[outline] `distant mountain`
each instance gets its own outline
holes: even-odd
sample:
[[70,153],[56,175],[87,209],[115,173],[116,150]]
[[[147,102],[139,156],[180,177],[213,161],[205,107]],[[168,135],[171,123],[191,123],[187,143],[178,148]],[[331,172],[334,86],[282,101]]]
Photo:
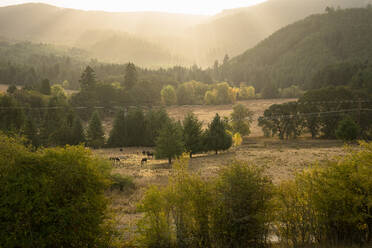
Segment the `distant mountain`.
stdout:
[[248,82],[255,85],[259,90],[268,85],[275,85],[282,88],[292,85],[309,86],[317,73],[324,68],[331,65],[343,63],[364,63],[367,61],[372,61],[372,48],[371,44],[372,36],[372,7],[361,9],[331,10],[326,14],[320,14],[311,16],[286,27],[275,33],[260,43],[255,47],[232,59],[224,69],[230,80],[236,82]]
[[235,56],[254,46],[277,30],[296,21],[316,13],[323,13],[327,6],[346,8],[353,7],[363,7],[372,2],[371,0],[268,0],[266,2],[250,7],[226,10],[219,14],[211,17],[196,15],[173,14],[156,12],[138,12],[114,13],[99,11],[86,11],[61,8],[39,3],[17,5],[0,8],[0,35],[11,39],[50,43],[62,45],[74,46],[88,51],[102,61],[121,62],[133,61],[140,65],[150,67],[174,65],[191,65],[195,63],[204,66],[211,66],[216,59],[221,60],[225,54]]
[[207,21],[193,27],[192,36],[197,37],[198,51],[209,51],[207,60],[211,61],[212,57],[222,59],[225,54],[229,54],[230,56],[235,56],[256,45],[261,41],[279,29],[304,18],[312,14],[324,13],[327,6],[338,8],[355,8],[364,7],[368,4],[372,4],[372,0],[279,0],[268,0],[260,4],[249,7],[226,10]]

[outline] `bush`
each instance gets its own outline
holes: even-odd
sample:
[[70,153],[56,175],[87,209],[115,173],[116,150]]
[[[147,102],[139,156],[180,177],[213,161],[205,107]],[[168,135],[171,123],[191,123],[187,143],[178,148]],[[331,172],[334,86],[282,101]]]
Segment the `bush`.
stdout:
[[111,190],[127,191],[133,190],[135,187],[135,185],[132,178],[127,176],[124,176],[120,174],[113,174],[115,175],[111,175],[111,179],[112,183],[110,189],[111,187]]
[[322,166],[316,166],[308,171],[297,175],[294,181],[283,183],[279,189],[278,200],[278,206],[277,217],[279,234],[285,247],[315,247],[342,246],[349,247],[353,245],[362,245],[371,241],[372,220],[371,218],[372,194],[372,144],[362,143],[361,148],[356,151],[352,151],[346,156],[337,160],[328,162]]
[[17,141],[1,134],[0,142],[0,247],[107,247],[109,243],[109,228],[103,223],[107,217],[107,201],[104,195],[104,191],[109,185],[108,176],[109,172],[107,164],[103,163],[92,156],[90,152],[82,146],[48,149],[33,153]]
[[189,161],[184,158],[174,163],[168,186],[163,189],[153,187],[148,190],[140,206],[140,210],[144,212],[144,217],[140,220],[137,241],[139,247],[263,247],[267,246],[268,227],[272,217],[268,214],[271,210],[272,184],[258,169],[239,162],[234,163],[224,169],[216,180],[208,181],[203,180],[199,175],[188,172]]
[[166,85],[161,91],[161,95],[162,103],[167,106],[175,105],[177,102],[177,97],[176,92],[173,86],[169,85]]
[[345,141],[349,141],[356,140],[359,134],[359,127],[352,118],[348,117],[346,117],[338,123],[338,126],[335,133],[337,138]]

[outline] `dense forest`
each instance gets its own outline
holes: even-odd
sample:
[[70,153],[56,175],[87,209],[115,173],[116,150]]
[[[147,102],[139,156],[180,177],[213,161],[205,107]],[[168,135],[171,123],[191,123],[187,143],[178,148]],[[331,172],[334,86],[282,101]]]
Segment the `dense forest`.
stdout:
[[[318,15],[314,15],[280,30],[269,37],[259,44],[254,48],[247,51],[243,54],[234,58],[229,62],[227,78],[231,81],[236,82],[248,82],[256,86],[259,90],[269,85],[278,88],[285,88],[292,85],[298,85],[306,89],[319,87],[319,71],[324,70],[331,69],[330,65],[335,67],[339,64],[348,64],[351,70],[358,71],[352,67],[360,68],[367,65],[371,60],[372,54],[371,48],[369,45],[372,35],[370,28],[372,21],[372,8],[368,7],[361,9],[352,9],[342,10],[329,8],[327,14]],[[342,82],[331,82],[334,84]],[[318,77],[314,78],[318,73]]]

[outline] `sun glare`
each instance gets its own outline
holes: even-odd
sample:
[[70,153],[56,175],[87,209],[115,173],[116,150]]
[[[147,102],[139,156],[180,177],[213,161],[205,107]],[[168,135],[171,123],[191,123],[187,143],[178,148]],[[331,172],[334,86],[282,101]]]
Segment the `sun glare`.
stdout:
[[103,1],[101,0],[93,0],[89,1],[83,0],[41,0],[37,1],[27,0],[0,0],[0,6],[19,4],[29,2],[39,2],[46,3],[62,7],[89,10],[98,10],[114,12],[141,11],[153,11],[177,13],[196,14],[211,15],[216,14],[225,9],[227,9],[250,6],[265,1],[265,0],[237,0],[223,1],[221,0],[217,1],[207,0],[199,1],[201,0],[185,0],[181,1],[163,0],[145,0],[127,1],[107,0]]

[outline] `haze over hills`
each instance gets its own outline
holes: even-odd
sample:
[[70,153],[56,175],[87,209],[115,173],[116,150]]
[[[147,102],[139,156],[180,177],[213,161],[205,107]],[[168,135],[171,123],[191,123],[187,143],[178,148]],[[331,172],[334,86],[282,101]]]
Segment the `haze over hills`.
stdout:
[[151,67],[177,65],[191,65],[195,63],[202,66],[210,66],[217,59],[221,60],[226,53],[232,56],[238,55],[267,37],[278,29],[305,17],[311,14],[324,12],[325,6],[332,6],[344,8],[366,6],[371,0],[313,0],[309,1],[287,0],[267,0],[269,1],[251,7],[227,10],[213,17],[194,15],[176,14],[149,12],[113,13],[98,11],[85,11],[61,8],[43,4],[27,4],[4,7],[0,8],[0,36],[21,40],[50,43],[77,47],[89,51],[92,57],[108,62],[123,62],[132,61],[139,65]]
[[[311,88],[316,74],[327,66],[345,64],[344,68],[351,68],[355,65],[363,64],[367,65],[368,61],[372,61],[372,49],[370,43],[372,39],[372,7],[364,8],[340,10],[332,10],[325,14],[321,14],[313,15],[305,19],[288,26],[276,32],[253,48],[238,56],[232,59],[224,70],[229,72],[227,78],[233,82],[248,82],[260,89],[268,85],[278,88],[284,88],[293,85],[298,85],[302,87]],[[335,84],[341,82],[331,82]]]

